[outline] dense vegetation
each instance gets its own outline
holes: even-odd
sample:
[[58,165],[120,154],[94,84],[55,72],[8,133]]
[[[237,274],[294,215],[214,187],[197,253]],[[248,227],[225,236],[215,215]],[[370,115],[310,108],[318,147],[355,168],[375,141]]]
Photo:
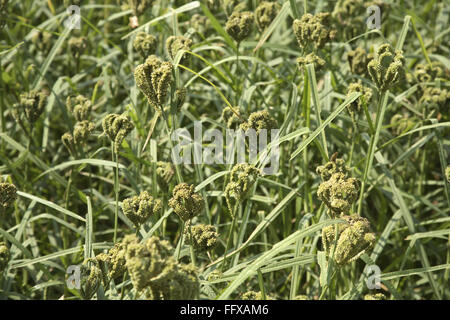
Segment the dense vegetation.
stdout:
[[[445,1],[373,1],[351,0],[327,1],[236,1],[232,0],[172,1],[165,0],[115,1],[0,0],[0,299],[448,299],[450,262],[450,169],[447,165],[450,143],[449,8]],[[194,137],[194,124],[201,123],[202,130],[219,129],[225,138],[227,129],[253,130],[260,139],[271,128],[270,143],[254,162],[249,157],[250,141],[245,146],[247,157],[243,163],[175,162],[170,154],[182,139],[170,136],[182,128]],[[276,172],[264,175],[264,156],[279,148]],[[198,145],[187,139],[182,155],[190,155]],[[81,16],[70,14],[69,5],[79,5]],[[200,147],[209,148],[213,140],[204,138]],[[380,270],[380,286],[373,280]],[[222,151],[236,151],[229,144]]]

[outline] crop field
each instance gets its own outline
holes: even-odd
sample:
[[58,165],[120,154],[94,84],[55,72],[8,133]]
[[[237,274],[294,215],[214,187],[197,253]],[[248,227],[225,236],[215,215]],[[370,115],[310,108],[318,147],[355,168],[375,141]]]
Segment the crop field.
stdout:
[[203,0],[199,1],[155,0],[0,0],[0,300],[431,300],[450,300],[450,10],[448,1],[278,0],[267,1]]

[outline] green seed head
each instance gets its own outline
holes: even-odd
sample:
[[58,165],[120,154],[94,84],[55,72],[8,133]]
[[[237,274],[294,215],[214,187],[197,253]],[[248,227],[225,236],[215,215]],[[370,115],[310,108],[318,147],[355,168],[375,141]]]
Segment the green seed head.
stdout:
[[386,300],[386,296],[384,294],[380,293],[375,293],[377,294],[367,294],[364,296],[364,300]]
[[186,100],[187,90],[185,87],[181,87],[183,88],[180,88],[175,91],[175,104],[177,111],[181,111],[180,110]]
[[274,2],[262,1],[256,9],[255,12],[255,18],[256,24],[259,30],[262,32],[270,25],[277,15],[280,9],[280,5],[278,3]]
[[102,273],[97,261],[92,259],[87,259],[82,263],[80,270],[81,274],[80,293],[84,300],[90,300],[94,295],[97,291],[99,287],[102,280]]
[[162,108],[169,90],[169,87],[172,81],[172,75],[173,65],[169,62],[163,62],[153,55],[151,55],[146,59],[145,63],[137,66],[134,72],[135,80],[138,87],[144,94],[147,98],[149,102],[155,109]]
[[357,179],[353,178],[347,178],[344,173],[334,173],[329,180],[322,182],[319,186],[317,193],[319,199],[323,201],[331,211],[335,215],[341,213],[345,213],[349,211],[353,203],[357,200],[359,188],[359,184]]
[[155,199],[146,192],[148,191],[144,191],[140,193],[140,195],[125,199],[122,204],[122,208],[125,215],[128,218],[134,223],[137,229],[148,220],[150,216],[157,214],[162,208],[162,203],[160,199]]
[[331,41],[336,36],[336,31],[331,29],[330,24],[330,13],[319,13],[315,15],[307,13],[309,14],[305,14],[299,19],[294,20],[293,29],[299,45],[304,48],[309,44],[313,45],[317,48],[321,48],[327,43]]
[[[249,291],[242,294],[240,299],[243,300],[262,300],[263,298],[262,294],[259,290],[259,292],[253,291]],[[266,300],[275,300],[274,298],[266,294]]]
[[200,252],[209,251],[213,249],[217,245],[218,241],[219,234],[216,232],[216,228],[211,225],[207,225],[201,224],[199,225],[193,226],[187,234],[188,236],[188,242],[194,246],[195,250]]
[[304,70],[305,69],[307,64],[314,64],[315,71],[316,70],[320,70],[325,64],[325,60],[324,60],[318,56],[313,53],[311,53],[303,57],[301,57],[297,58],[297,62],[300,69],[300,70]]
[[194,266],[177,263],[173,256],[173,248],[167,241],[161,240],[157,237],[153,236],[144,243],[132,243],[127,246],[126,261],[126,266],[130,275],[131,280],[135,289],[139,292],[144,292],[148,298],[156,300],[163,299],[193,299],[197,297],[199,292],[199,282],[197,276],[198,271]]
[[79,59],[86,49],[88,44],[87,38],[85,37],[72,37],[68,42],[70,53],[71,51],[72,55],[75,59]]
[[163,62],[159,68],[152,73],[152,84],[157,96],[159,106],[163,106],[167,93],[168,93],[170,84],[172,80],[172,75],[173,65],[169,62]]
[[239,0],[209,0],[209,2],[217,2],[221,3],[222,7],[222,10],[225,11],[226,15],[229,16],[233,13],[236,12],[241,12],[245,10],[247,6],[245,1]]
[[8,247],[5,242],[0,242],[0,276],[6,268],[10,260],[10,251]]
[[170,163],[168,162],[158,161],[157,164],[156,174],[157,178],[157,182],[161,189],[166,190],[167,190],[169,184],[173,177],[175,173],[175,171],[174,166]]
[[81,145],[85,144],[91,132],[95,129],[95,125],[94,123],[87,120],[82,120],[84,121],[77,122],[75,126],[74,127],[73,135],[74,141],[76,145]]
[[352,50],[348,52],[347,57],[350,67],[352,73],[363,76],[367,75],[368,72],[367,67],[369,60],[371,60],[373,55],[371,54],[367,54],[365,50],[362,47],[358,47],[354,50]]
[[437,78],[442,77],[444,73],[443,70],[445,67],[439,62],[435,61],[430,64],[418,64],[415,68],[414,75],[417,79],[420,84],[433,81]]
[[395,84],[405,77],[404,67],[405,61],[401,50],[395,50],[395,52],[389,44],[382,44],[378,49],[376,57],[371,60],[368,64],[368,71],[373,81],[380,91],[385,91],[392,87]]
[[230,179],[225,189],[225,196],[230,213],[233,214],[233,207],[236,202],[240,203],[246,198],[251,188],[259,177],[261,176],[261,171],[255,167],[246,163],[242,163],[234,166],[230,174]]
[[450,165],[446,167],[445,174],[447,181],[450,182]]
[[52,37],[53,35],[49,32],[39,30],[34,33],[32,38],[31,40],[32,42],[35,46],[37,50],[43,53],[46,53],[51,49],[52,45]]
[[228,34],[237,42],[239,43],[245,39],[249,36],[252,30],[254,21],[254,17],[252,12],[247,11],[243,12],[239,12],[235,11],[229,18],[226,24],[225,29]]
[[186,183],[180,183],[174,188],[172,197],[169,201],[169,205],[174,211],[183,221],[187,221],[191,219],[200,213],[204,208],[204,201],[203,197],[195,192],[195,185],[189,185]]
[[[190,50],[190,47],[192,43],[192,40],[183,36],[171,36],[167,38],[166,43],[166,49],[171,59],[174,60],[178,52],[184,50]],[[180,62],[181,64],[185,64],[189,58],[189,54],[185,52],[184,52],[181,57]]]
[[204,35],[210,27],[210,23],[207,17],[203,15],[195,13],[191,18],[189,23],[191,28],[195,30],[200,34]]
[[[357,215],[343,215],[339,218],[346,220],[345,224],[340,222],[337,226],[338,236],[337,245],[334,254],[334,260],[338,266],[343,266],[359,258],[364,253],[374,245],[375,241],[375,235],[370,232],[370,224],[368,220]],[[324,249],[328,256],[331,256],[333,247],[335,242],[335,226],[331,225],[322,229],[322,241]]]
[[17,198],[17,189],[13,184],[7,183],[0,183],[0,206],[1,206],[5,208],[10,206],[14,203]]
[[115,152],[118,153],[120,145],[124,139],[134,128],[134,126],[130,119],[124,114],[121,115],[117,114],[109,114],[102,120],[102,125],[104,132],[114,143]]
[[43,91],[36,91],[32,90],[32,91],[25,93],[20,94],[20,102],[17,104],[15,104],[14,113],[16,120],[20,121],[19,120],[22,115],[25,117],[26,121],[32,124],[36,122],[43,112],[45,108],[47,99],[47,94]]
[[323,181],[325,181],[329,180],[334,173],[343,173],[346,177],[349,172],[349,168],[345,163],[344,159],[339,158],[334,161],[330,161],[323,165],[316,168],[316,172],[320,175]]
[[405,132],[410,130],[416,123],[415,119],[407,114],[395,114],[391,119],[390,123],[392,130],[394,134],[399,135]]
[[73,136],[72,135],[70,132],[67,132],[63,134],[61,138],[62,142],[64,145],[68,150],[70,154],[74,155],[76,150]]
[[233,109],[228,106],[226,106],[223,110],[221,116],[221,117],[227,125],[228,128],[234,128],[239,125],[239,124],[243,121],[239,118],[242,117],[242,113],[243,113],[239,106],[237,106],[233,107]]
[[355,83],[350,83],[350,84],[347,91],[347,96],[349,96],[353,93],[358,92],[362,94],[359,98],[349,105],[348,104],[347,109],[351,116],[354,117],[362,108],[363,103],[363,99],[366,104],[368,104],[372,96],[372,91],[370,88],[363,86],[361,82],[360,81]]
[[420,102],[428,105],[435,106],[439,108],[447,106],[450,100],[450,91],[444,88],[426,87],[422,96],[420,100]]
[[87,119],[89,118],[92,108],[92,102],[84,96],[83,95],[80,95],[76,96],[68,96],[66,100],[66,104],[67,108],[74,116],[77,121],[89,120]]
[[263,111],[259,111],[251,113],[249,117],[247,122],[241,124],[241,129],[245,131],[249,130],[250,129],[254,129],[258,135],[260,131],[264,129],[268,131],[277,127],[277,123],[276,121],[270,114],[267,110],[261,110]]
[[[96,258],[99,263],[101,269],[104,276],[106,276],[107,281],[104,281],[105,286],[109,281],[109,279],[115,279],[121,277],[126,270],[126,251],[127,245],[122,242],[116,244],[106,253],[97,254]],[[137,242],[137,238],[135,238],[135,242]]]
[[139,32],[136,36],[134,41],[133,42],[133,46],[135,50],[139,53],[141,57],[145,59],[146,58],[150,55],[154,54],[156,50],[157,46],[157,42],[156,38],[152,35],[148,34],[144,32]]

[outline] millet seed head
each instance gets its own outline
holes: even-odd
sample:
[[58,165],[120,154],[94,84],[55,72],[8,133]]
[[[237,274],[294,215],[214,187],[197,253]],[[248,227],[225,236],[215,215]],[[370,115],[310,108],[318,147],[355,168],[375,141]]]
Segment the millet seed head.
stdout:
[[371,89],[367,87],[362,85],[361,81],[357,81],[359,82],[354,82],[349,84],[347,91],[347,97],[356,92],[363,94],[357,99],[347,106],[347,109],[351,116],[353,117],[362,110],[363,100],[363,98],[367,106],[372,96],[372,91]]
[[26,121],[31,124],[34,124],[39,118],[43,112],[44,112],[47,100],[47,93],[43,91],[38,91],[32,90],[32,91],[20,94],[20,102],[14,105],[14,116],[18,122],[20,121],[20,117],[24,116]]
[[378,48],[376,56],[368,64],[367,69],[373,81],[380,91],[384,92],[389,89],[405,77],[404,67],[405,61],[401,50],[395,50],[388,44],[383,44]]
[[250,129],[254,129],[255,130],[257,134],[259,134],[261,130],[267,130],[268,132],[272,129],[276,129],[277,125],[276,121],[270,114],[267,110],[260,110],[262,111],[257,111],[250,114],[247,121],[241,124],[241,126],[240,126],[242,130],[246,131]]
[[74,127],[73,135],[74,143],[77,145],[84,145],[92,131],[96,128],[94,123],[87,120],[82,120],[84,121],[77,122]]
[[[190,46],[192,45],[192,40],[186,37],[182,36],[171,36],[167,38],[166,43],[166,49],[171,59],[174,60],[178,52],[184,50],[184,51],[189,50],[190,50]],[[184,52],[181,57],[180,62],[181,64],[185,64],[188,61],[189,55],[188,53]]]
[[258,6],[255,11],[255,18],[256,24],[259,30],[262,32],[270,25],[277,15],[280,9],[280,5],[276,2],[262,1]]
[[241,163],[235,165],[232,169],[230,173],[230,179],[225,189],[225,196],[230,213],[233,214],[233,208],[235,204],[243,201],[247,196],[252,187],[256,181],[261,175],[261,171],[255,167],[247,163]]
[[225,29],[228,34],[237,42],[239,43],[245,39],[249,36],[252,30],[254,22],[254,18],[253,13],[249,11],[239,12],[234,11],[229,18],[226,24]]
[[142,191],[139,196],[135,196],[130,198],[125,199],[122,204],[122,208],[125,215],[128,218],[134,223],[137,229],[149,219],[153,215],[157,214],[162,208],[162,203],[160,199],[155,199],[146,191]]
[[0,277],[5,269],[6,271],[6,268],[9,262],[11,257],[10,255],[10,251],[6,243],[4,242],[0,242]]
[[361,47],[358,47],[354,50],[352,50],[347,53],[347,58],[350,68],[351,72],[358,75],[364,76],[368,74],[367,66],[369,61],[373,58],[373,54],[367,54],[365,50]]
[[72,113],[77,121],[81,121],[88,120],[92,109],[92,102],[84,96],[82,95],[78,95],[76,96],[68,96],[66,100],[66,106],[68,110]]
[[184,183],[179,183],[173,190],[173,196],[169,201],[169,205],[174,211],[183,221],[187,221],[198,215],[204,208],[205,205],[203,197],[197,193],[195,193],[195,186]]
[[316,173],[321,176],[322,180],[325,181],[329,180],[334,173],[343,173],[346,177],[349,172],[350,168],[345,164],[345,160],[340,158],[338,158],[333,161],[328,161],[325,165],[319,166],[316,169]]
[[[338,237],[336,248],[334,254],[334,259],[337,265],[341,267],[357,259],[374,245],[375,241],[375,235],[370,232],[370,224],[368,220],[355,214],[356,215],[341,215],[340,219],[345,219],[346,223],[340,223],[337,225]],[[331,258],[332,248],[335,242],[335,227],[333,224],[322,229],[322,241],[324,249],[327,255]]]
[[332,213],[334,215],[348,212],[353,204],[357,199],[359,190],[359,183],[357,179],[353,178],[347,178],[344,173],[334,173],[329,180],[322,182],[319,186],[317,193],[319,199],[325,203]]
[[193,245],[194,249],[199,252],[203,252],[212,250],[217,244],[219,235],[216,230],[216,228],[212,225],[199,224],[192,227],[187,232],[187,239],[189,243]]
[[158,161],[156,170],[157,182],[160,188],[166,191],[169,185],[169,184],[173,177],[175,173],[175,170],[173,165],[169,162]]
[[301,19],[295,19],[293,23],[293,29],[299,45],[304,48],[310,44],[315,46],[315,48],[321,48],[327,43],[333,40],[337,32],[331,28],[330,17],[330,13],[318,13],[314,15],[307,13],[302,16]]
[[297,63],[299,67],[299,68],[302,72],[306,67],[307,64],[314,64],[314,67],[316,71],[320,70],[324,66],[326,62],[320,57],[313,53],[310,53],[303,57],[301,57],[297,58]]
[[80,293],[84,300],[90,300],[94,295],[97,291],[99,287],[102,280],[102,273],[97,261],[94,259],[87,259],[82,263],[80,270],[81,275],[80,280]]
[[17,197],[17,189],[13,184],[7,183],[0,183],[0,206],[4,207],[5,208],[10,206],[16,201]]
[[118,153],[121,144],[124,139],[134,128],[134,126],[130,119],[124,114],[121,115],[117,114],[109,114],[102,120],[102,125],[104,132],[103,134],[107,135],[114,143],[115,152]]
[[375,293],[377,294],[367,294],[364,296],[364,300],[387,300],[386,296],[384,294],[380,293]]
[[151,55],[155,53],[157,48],[157,42],[156,38],[152,35],[144,32],[139,32],[136,36],[133,42],[133,47],[136,52],[138,52],[141,57],[145,59],[146,58]]

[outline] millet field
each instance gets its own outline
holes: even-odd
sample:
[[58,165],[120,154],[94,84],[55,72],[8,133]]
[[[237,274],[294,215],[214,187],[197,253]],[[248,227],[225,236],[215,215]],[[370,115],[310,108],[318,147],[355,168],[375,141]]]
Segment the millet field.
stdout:
[[0,0],[0,300],[135,300],[223,300],[413,300],[450,299],[450,50],[449,1],[434,0],[240,1],[232,0],[171,1],[167,0],[36,0]]

